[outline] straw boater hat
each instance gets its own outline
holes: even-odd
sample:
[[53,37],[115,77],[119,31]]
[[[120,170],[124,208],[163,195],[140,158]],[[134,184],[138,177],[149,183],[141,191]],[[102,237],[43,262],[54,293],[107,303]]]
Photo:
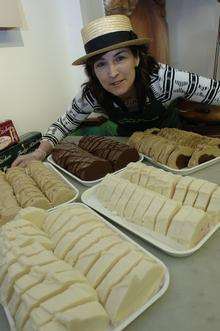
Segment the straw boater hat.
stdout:
[[135,45],[142,45],[148,43],[149,39],[147,38],[137,38],[133,31],[133,29],[130,20],[127,16],[123,15],[111,15],[109,16],[102,17],[92,21],[86,26],[81,30],[82,37],[86,54],[73,62],[72,65],[79,65],[84,64],[90,58],[96,55],[119,48]]

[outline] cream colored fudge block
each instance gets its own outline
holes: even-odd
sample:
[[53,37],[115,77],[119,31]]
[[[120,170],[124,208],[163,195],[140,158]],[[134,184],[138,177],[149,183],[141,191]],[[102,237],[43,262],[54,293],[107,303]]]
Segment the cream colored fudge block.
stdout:
[[71,232],[78,228],[81,225],[87,223],[91,222],[90,221],[95,219],[95,216],[90,213],[91,214],[87,213],[83,215],[79,215],[78,217],[73,217],[68,221],[66,223],[60,230],[54,233],[51,237],[52,240],[55,246],[56,246],[63,237],[69,232]]
[[12,251],[8,251],[3,257],[3,258],[0,265],[0,285],[3,282],[4,278],[6,275],[8,271],[8,268],[13,264],[17,262],[18,256],[14,253]]
[[124,276],[130,272],[135,265],[137,265],[143,256],[143,252],[134,251],[132,251],[129,253],[121,259],[120,260],[110,271],[96,289],[100,300],[103,305],[106,301],[110,292],[114,285],[115,285],[122,280]]
[[167,199],[167,198],[164,197],[159,195],[157,196],[155,196],[155,197],[150,204],[143,217],[142,221],[142,225],[147,228],[154,231],[156,219],[158,214],[165,203]]
[[114,177],[114,179],[111,175],[107,175],[103,180],[97,190],[97,197],[100,201],[102,205],[106,208],[108,208],[108,205],[112,195],[118,185],[120,179]]
[[111,196],[111,197],[107,205],[108,210],[115,212],[116,206],[118,202],[122,195],[123,194],[126,192],[126,188],[128,183],[127,182],[122,180],[120,185],[117,186],[117,190],[115,190]]
[[66,255],[80,239],[90,232],[96,228],[105,226],[104,225],[104,224],[100,222],[95,221],[80,225],[75,231],[67,233],[59,242],[54,251],[55,255],[62,259],[64,259]]
[[66,271],[70,271],[72,270],[72,266],[64,261],[62,260],[56,260],[48,264],[42,265],[40,265],[32,267],[31,272],[38,273],[45,276],[51,274],[56,275],[54,274]]
[[[218,187],[212,194],[208,205],[207,208],[207,212],[214,213],[220,213],[220,187]],[[218,221],[220,221],[220,217],[218,217]]]
[[15,263],[10,266],[9,265],[8,271],[2,283],[1,284],[1,301],[6,304],[7,303],[9,302],[13,293],[13,286],[15,281],[19,278],[25,274],[29,272],[29,268],[25,266],[23,266],[18,263]]
[[80,284],[75,284],[71,286],[67,289],[61,293],[41,303],[41,307],[51,314],[55,314],[57,313],[82,304],[92,301],[97,301],[97,295],[95,290],[88,284],[82,283],[78,283]]
[[174,217],[171,223],[167,233],[168,236],[176,241],[180,244],[187,248],[191,248],[195,246],[204,236],[208,232],[211,220],[208,214],[201,210],[194,208],[190,206],[183,206],[179,211]]
[[153,295],[157,292],[163,280],[164,274],[164,268],[159,264],[155,262],[147,260],[143,258],[120,282],[113,286],[106,301],[105,308],[113,324],[115,324],[122,320],[126,318],[136,310],[146,303],[149,299]]
[[44,210],[39,208],[33,207],[28,207],[24,209],[22,209],[20,210],[17,215],[16,218],[22,218],[29,221],[33,224],[37,226],[38,228],[42,229],[44,221],[45,221],[47,214],[48,213]]
[[134,212],[133,216],[132,221],[137,224],[142,224],[142,220],[145,213],[152,201],[155,196],[156,193],[153,192],[149,190],[145,190],[144,196],[140,200]]
[[30,312],[30,315],[27,321],[24,326],[23,331],[38,331],[40,327],[49,322],[53,319],[53,315],[50,314],[41,307],[37,307]]
[[93,244],[97,242],[101,239],[112,235],[114,234],[113,230],[106,226],[104,227],[98,228],[94,230],[90,233],[84,237],[80,239],[72,249],[67,254],[65,258],[66,261],[72,265],[75,264],[75,263],[80,255],[81,254]]
[[101,304],[95,301],[89,302],[73,308],[67,310],[61,313],[57,313],[56,319],[68,328],[68,330],[91,331],[106,331],[109,325],[109,318]]
[[189,186],[192,182],[193,181],[193,177],[187,176],[183,176],[179,181],[176,186],[175,189],[174,196],[173,194],[173,199],[180,202],[181,203],[183,203],[185,199],[186,195],[188,191]]
[[63,286],[59,284],[46,280],[40,284],[38,284],[33,287],[24,293],[21,297],[21,302],[16,312],[15,317],[16,325],[18,329],[22,329],[24,325],[28,319],[31,311],[35,308],[39,306],[42,302],[62,292],[63,292]]
[[159,212],[156,218],[155,226],[154,231],[158,232],[164,235],[166,235],[167,232],[171,221],[175,215],[181,207],[181,204],[174,200],[168,199],[163,206]]
[[124,210],[124,212],[123,216],[124,216],[126,220],[133,221],[133,216],[140,200],[144,197],[145,193],[145,191],[143,188],[136,186],[136,188],[133,192],[133,193],[130,198]]
[[88,272],[86,276],[90,283],[94,288],[96,288],[107,274],[120,259],[129,253],[135,247],[130,244],[125,241],[121,243],[116,245],[111,248],[106,252],[102,253],[101,255]]
[[35,255],[34,258],[32,256],[26,257],[28,256],[22,256],[18,258],[19,263],[25,266],[32,267],[39,265],[43,265],[51,263],[57,260],[57,259],[54,254],[50,251],[45,250]]
[[183,203],[185,205],[194,206],[194,204],[198,195],[199,190],[201,187],[203,185],[207,182],[201,179],[196,179],[194,178],[192,182],[190,184],[188,188],[188,191],[186,195],[185,199]]
[[198,193],[196,200],[194,204],[194,207],[206,211],[208,205],[211,198],[212,194],[218,187],[218,185],[207,181],[207,182],[202,185],[199,190]]
[[22,256],[20,255],[26,256],[28,257],[33,256],[42,252],[43,251],[45,251],[45,249],[41,244],[37,242],[33,242],[32,244],[25,247],[14,247],[12,248],[12,252],[17,256]]
[[40,327],[38,331],[68,331],[68,330],[63,324],[58,322],[54,320],[50,322],[45,324],[41,327]]
[[75,264],[75,267],[79,269],[83,274],[86,274],[99,257],[100,257],[101,253],[109,249],[115,245],[121,242],[122,242],[122,240],[119,236],[115,235],[116,236],[111,236],[104,238],[100,240],[95,244],[90,247],[80,255],[78,259]]
[[122,195],[116,206],[116,212],[119,216],[124,217],[124,213],[125,209],[137,186],[135,184],[129,183],[128,184],[126,190]]
[[30,274],[30,273],[24,275],[15,281],[14,286],[14,291],[12,296],[8,304],[8,307],[10,312],[12,316],[14,316],[16,312],[21,301],[21,295],[26,291],[37,284],[43,281],[44,276],[39,274]]

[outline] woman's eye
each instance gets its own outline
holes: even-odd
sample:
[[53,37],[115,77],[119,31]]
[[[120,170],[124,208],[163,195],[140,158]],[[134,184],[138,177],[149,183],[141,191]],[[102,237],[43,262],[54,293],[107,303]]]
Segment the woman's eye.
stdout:
[[103,62],[99,62],[95,64],[95,66],[96,68],[100,68],[104,67],[105,63]]
[[123,56],[118,56],[116,59],[117,62],[120,62],[124,60],[126,58]]

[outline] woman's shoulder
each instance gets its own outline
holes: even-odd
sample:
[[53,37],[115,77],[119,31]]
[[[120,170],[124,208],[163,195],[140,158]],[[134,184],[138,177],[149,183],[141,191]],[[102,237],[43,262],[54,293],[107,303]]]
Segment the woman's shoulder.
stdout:
[[96,99],[93,95],[91,91],[88,87],[82,86],[81,87],[75,96],[73,100],[73,102],[75,102],[82,107],[86,107],[88,106],[95,107],[99,104],[98,103]]

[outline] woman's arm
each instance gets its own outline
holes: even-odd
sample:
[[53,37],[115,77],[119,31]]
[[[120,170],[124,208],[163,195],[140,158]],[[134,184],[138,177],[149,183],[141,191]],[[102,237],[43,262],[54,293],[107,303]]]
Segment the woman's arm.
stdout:
[[185,99],[205,104],[220,105],[220,82],[213,79],[208,78],[200,76],[196,74],[172,68],[171,66],[161,64],[161,66],[158,74],[158,78],[159,82],[155,82],[151,85],[153,86],[159,83],[159,99],[164,103],[170,103],[171,101],[181,97]]

